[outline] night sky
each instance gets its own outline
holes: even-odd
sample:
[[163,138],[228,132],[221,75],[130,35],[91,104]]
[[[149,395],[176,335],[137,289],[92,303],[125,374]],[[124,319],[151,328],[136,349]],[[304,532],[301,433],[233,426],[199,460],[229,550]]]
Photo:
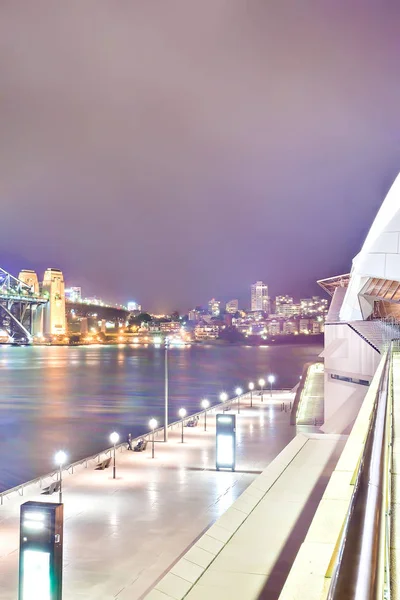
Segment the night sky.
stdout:
[[48,266],[62,268],[69,285],[82,285],[84,295],[95,294],[114,301],[138,300],[149,310],[187,309],[210,299],[238,297],[249,303],[249,285],[260,278],[269,284],[272,294],[289,293],[299,296],[316,291],[314,280],[348,271],[382,201],[400,167],[400,0],[144,0],[84,1],[2,0],[0,13],[0,266],[16,272],[23,265],[43,271]]

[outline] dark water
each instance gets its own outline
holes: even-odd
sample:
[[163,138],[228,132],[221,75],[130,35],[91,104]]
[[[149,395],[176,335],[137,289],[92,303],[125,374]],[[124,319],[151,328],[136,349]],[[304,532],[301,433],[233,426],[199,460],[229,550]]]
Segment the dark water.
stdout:
[[[163,349],[108,346],[107,347],[54,347],[0,348],[0,490],[7,489],[53,469],[52,459],[56,450],[62,448],[67,451],[71,462],[95,453],[109,446],[108,436],[114,429],[125,437],[129,431],[135,436],[148,431],[148,419],[153,416],[163,425],[164,379],[164,353]],[[223,346],[195,346],[169,350],[170,382],[170,406],[169,421],[176,420],[179,407],[184,406],[189,413],[199,411],[201,398],[207,397],[212,404],[217,402],[220,391],[231,392],[238,385],[246,387],[249,381],[274,372],[277,378],[276,387],[291,388],[298,382],[304,363],[314,359],[322,348],[316,345],[301,346],[257,347]]]

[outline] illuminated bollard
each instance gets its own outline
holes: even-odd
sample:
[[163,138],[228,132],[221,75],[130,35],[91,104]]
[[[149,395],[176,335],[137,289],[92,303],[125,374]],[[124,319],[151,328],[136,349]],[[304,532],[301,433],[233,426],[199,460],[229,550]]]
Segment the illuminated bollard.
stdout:
[[19,600],[62,600],[63,530],[63,504],[30,501],[21,505],[20,516],[20,545],[19,568]]
[[236,415],[216,414],[216,469],[218,470],[222,468],[235,470],[236,458]]

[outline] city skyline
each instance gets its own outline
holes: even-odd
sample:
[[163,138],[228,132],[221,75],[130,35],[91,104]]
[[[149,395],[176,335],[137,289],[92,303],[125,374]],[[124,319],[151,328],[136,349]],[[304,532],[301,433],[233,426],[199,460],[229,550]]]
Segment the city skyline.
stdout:
[[250,3],[209,0],[196,4],[173,0],[168,5],[132,2],[115,8],[82,4],[74,8],[25,1],[5,4],[0,9],[0,33],[2,41],[2,135],[0,144],[1,216],[0,264],[13,272],[32,267],[39,271],[58,266],[90,296],[108,288],[115,303],[135,298],[154,312],[169,311],[214,297],[238,297],[237,282],[243,282],[242,302],[247,296],[247,286],[259,279],[266,280],[276,293],[312,295],[317,279],[349,271],[372,220],[398,171],[400,154],[398,141],[400,93],[398,73],[400,4],[372,2],[302,3]]

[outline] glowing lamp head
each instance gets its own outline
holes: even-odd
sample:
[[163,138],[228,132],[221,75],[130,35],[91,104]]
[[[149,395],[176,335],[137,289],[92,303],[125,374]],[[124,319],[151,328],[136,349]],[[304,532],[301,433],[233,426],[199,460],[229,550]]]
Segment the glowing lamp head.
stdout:
[[265,385],[265,381],[262,377],[261,379],[259,379],[258,383],[260,387],[263,387]]
[[210,403],[208,399],[204,399],[201,401],[201,405],[203,409],[207,409],[209,407]]
[[55,456],[55,463],[59,466],[61,466],[65,464],[67,460],[67,454],[63,451],[61,450],[57,452]]
[[156,419],[152,418],[151,420],[150,418],[149,425],[150,429],[153,430],[157,428],[158,423]]
[[251,382],[248,384],[249,390],[253,391],[251,390],[254,390],[254,386],[255,387],[253,382]]
[[110,436],[110,440],[113,445],[117,444],[120,438],[119,434],[117,432],[113,432]]
[[268,376],[268,381],[271,385],[272,384],[275,382],[275,376],[271,374],[271,375]]
[[238,387],[235,390],[235,394],[238,396],[242,395],[243,391],[242,388]]
[[228,394],[226,392],[222,392],[219,397],[220,401],[223,402],[227,401],[228,399]]
[[187,412],[185,408],[180,408],[178,413],[181,419],[182,419],[186,416]]

